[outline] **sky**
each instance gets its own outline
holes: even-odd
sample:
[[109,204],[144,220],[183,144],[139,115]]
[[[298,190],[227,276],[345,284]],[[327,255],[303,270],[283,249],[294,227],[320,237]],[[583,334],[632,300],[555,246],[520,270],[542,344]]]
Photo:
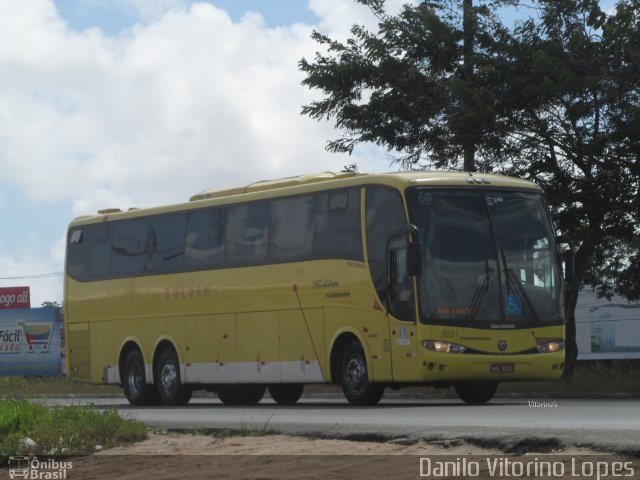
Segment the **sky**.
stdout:
[[[205,189],[241,186],[255,181],[339,169],[355,162],[364,173],[395,170],[386,151],[367,145],[357,147],[352,156],[325,152],[326,141],[338,137],[330,122],[313,120],[300,114],[301,107],[321,95],[300,85],[304,77],[297,67],[300,58],[312,59],[319,46],[309,38],[313,29],[343,40],[354,22],[375,30],[376,18],[366,9],[352,0],[24,0],[0,2],[0,287],[30,285],[33,308],[45,301],[62,302],[66,227],[74,217],[106,208],[146,207],[186,201],[190,196]],[[396,11],[405,0],[386,0],[389,10]]]

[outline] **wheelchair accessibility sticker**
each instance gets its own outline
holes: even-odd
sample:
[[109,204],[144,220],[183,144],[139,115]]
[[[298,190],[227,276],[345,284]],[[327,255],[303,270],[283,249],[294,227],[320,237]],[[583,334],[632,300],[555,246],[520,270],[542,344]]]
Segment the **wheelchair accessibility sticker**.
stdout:
[[504,301],[505,314],[508,316],[522,316],[522,301],[520,295],[505,295],[505,303]]

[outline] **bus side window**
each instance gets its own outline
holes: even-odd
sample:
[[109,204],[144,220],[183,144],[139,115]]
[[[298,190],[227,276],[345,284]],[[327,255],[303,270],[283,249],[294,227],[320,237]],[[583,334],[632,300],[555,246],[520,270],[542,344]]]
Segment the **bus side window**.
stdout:
[[110,237],[111,229],[109,224],[96,224],[91,226],[90,248],[89,259],[89,279],[104,278],[110,275],[111,269],[111,239]]
[[313,251],[314,226],[316,203],[316,195],[306,195],[287,198],[270,200],[269,254],[269,261],[273,263],[285,261],[291,261],[310,260]]
[[314,256],[318,258],[344,258],[356,260],[363,260],[361,231],[360,224],[360,188],[354,188],[347,190],[325,192],[318,194],[315,221]]
[[117,221],[112,224],[113,232],[111,264],[111,274],[115,276],[122,276],[139,274],[144,272],[147,262],[147,258],[149,238],[146,220]]
[[67,252],[67,273],[73,278],[79,280],[87,280],[89,260],[87,234],[91,227],[75,228],[69,232]]
[[147,252],[147,260],[146,271],[176,271],[182,268],[184,264],[185,220],[185,214],[171,214],[156,217],[152,217],[149,226]]
[[199,268],[207,266],[220,266],[224,264],[225,252],[224,237],[225,239],[224,209],[218,208],[216,209],[198,210],[189,213],[187,220],[185,248],[185,265],[189,268]]
[[267,259],[269,228],[269,204],[265,201],[227,207],[226,240],[226,265],[252,265],[265,263]]

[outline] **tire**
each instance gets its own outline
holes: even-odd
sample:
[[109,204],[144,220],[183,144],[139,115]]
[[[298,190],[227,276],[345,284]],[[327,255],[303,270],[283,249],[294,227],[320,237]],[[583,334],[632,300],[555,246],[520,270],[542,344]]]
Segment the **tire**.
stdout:
[[495,394],[498,386],[498,382],[485,381],[487,382],[472,382],[457,384],[455,386],[456,393],[462,401],[468,404],[477,405],[485,404],[491,400]]
[[382,398],[384,394],[385,390],[385,386],[380,384],[374,383],[372,386],[372,390],[368,400],[366,404],[368,406],[373,406],[377,405]]
[[228,405],[254,405],[260,402],[264,395],[265,391],[265,387],[262,385],[229,385],[227,386],[216,388],[217,395],[223,404]]
[[365,354],[361,344],[357,341],[353,341],[347,344],[343,352],[341,367],[342,388],[344,395],[350,404],[360,406],[377,404],[383,396],[385,386],[372,383],[368,381],[368,371]]
[[304,388],[304,384],[280,384],[278,385],[273,385],[269,386],[269,392],[272,399],[280,405],[293,405],[299,400],[303,392]]
[[155,398],[153,388],[146,383],[144,360],[139,350],[135,349],[128,352],[123,363],[123,379],[124,393],[130,404],[134,406],[141,406],[151,404]]
[[191,398],[193,391],[189,386],[183,385],[181,381],[179,361],[176,352],[171,348],[166,348],[160,353],[155,370],[155,380],[156,388],[160,402],[165,405],[170,406],[186,405]]

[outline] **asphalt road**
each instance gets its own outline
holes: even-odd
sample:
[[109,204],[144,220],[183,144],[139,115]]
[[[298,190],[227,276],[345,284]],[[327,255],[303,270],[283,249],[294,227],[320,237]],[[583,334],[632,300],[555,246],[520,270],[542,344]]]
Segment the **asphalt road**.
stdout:
[[215,398],[195,398],[186,407],[131,407],[124,398],[90,398],[86,399],[48,399],[49,404],[87,403],[118,408],[121,415],[139,420],[154,426],[170,429],[217,429],[222,428],[271,430],[283,433],[339,438],[404,442],[409,443],[422,439],[430,441],[444,441],[462,439],[475,444],[500,448],[509,453],[524,453],[529,451],[550,452],[566,447],[587,447],[597,450],[640,455],[640,402],[636,400],[587,400],[561,399],[547,402],[548,406],[536,407],[526,400],[496,399],[484,406],[468,406],[457,400],[421,400],[385,399],[376,407],[354,407],[347,405],[345,399],[331,398],[303,398],[297,405],[290,407],[279,406],[266,398],[258,406],[246,407],[224,406]]

